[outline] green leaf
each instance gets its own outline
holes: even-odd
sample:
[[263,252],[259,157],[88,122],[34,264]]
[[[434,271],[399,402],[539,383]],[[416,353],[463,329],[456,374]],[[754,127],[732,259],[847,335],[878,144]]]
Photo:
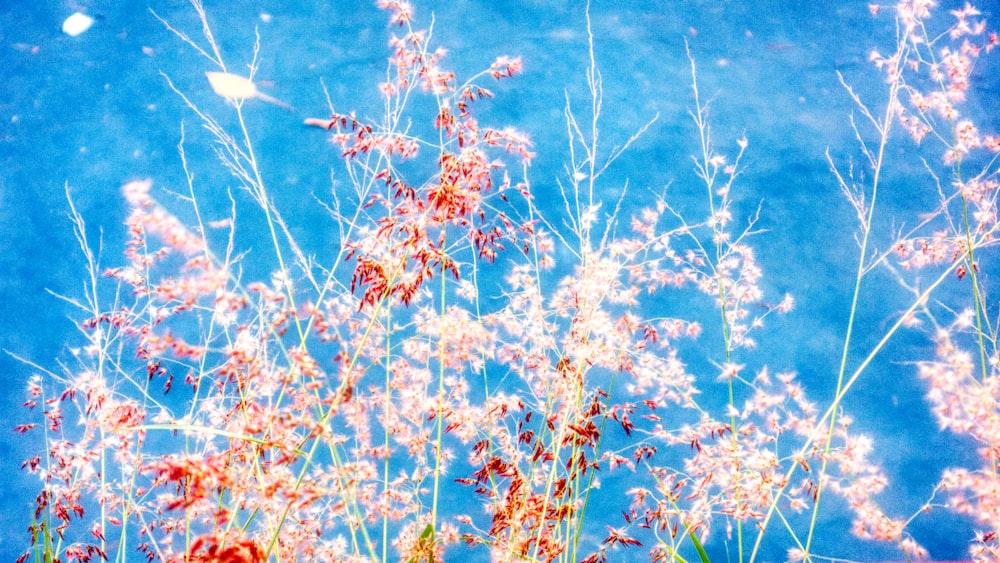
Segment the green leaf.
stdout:
[[[419,537],[420,543],[424,543],[424,540],[431,539],[427,544],[428,548],[427,563],[433,563],[434,539],[434,528],[432,524],[428,524]],[[407,559],[407,563],[419,563],[419,558],[417,557]]]
[[687,535],[690,537],[702,563],[710,563],[710,560],[702,545],[696,536],[694,532],[689,530]]

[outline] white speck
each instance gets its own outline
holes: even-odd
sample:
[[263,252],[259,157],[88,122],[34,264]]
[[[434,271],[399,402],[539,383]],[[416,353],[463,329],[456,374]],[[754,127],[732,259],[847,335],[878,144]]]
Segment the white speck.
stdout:
[[88,30],[94,22],[93,18],[79,12],[75,12],[64,21],[62,27],[62,31],[68,35],[72,36],[76,36],[81,34]]

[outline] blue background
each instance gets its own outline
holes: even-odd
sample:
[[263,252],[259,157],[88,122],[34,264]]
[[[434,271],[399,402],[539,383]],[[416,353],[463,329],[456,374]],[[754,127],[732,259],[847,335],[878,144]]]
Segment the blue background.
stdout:
[[[685,1],[594,2],[591,9],[599,63],[605,80],[605,139],[619,144],[656,113],[661,117],[609,174],[606,195],[613,202],[626,177],[637,193],[656,192],[671,181],[675,206],[698,218],[705,209],[689,155],[697,150],[696,132],[687,111],[693,107],[684,38],[698,62],[701,92],[710,98],[714,139],[722,152],[736,152],[735,140],[745,134],[750,144],[735,194],[737,219],[748,217],[762,203],[761,235],[752,241],[765,272],[765,289],[777,299],[787,291],[797,298],[797,308],[788,316],[770,319],[749,366],[798,371],[814,400],[828,398],[835,380],[857,255],[854,212],[841,195],[823,154],[828,148],[838,162],[860,161],[848,117],[855,108],[836,78],[839,70],[863,98],[880,108],[881,78],[866,60],[873,46],[887,53],[895,42],[891,11],[873,19],[865,1],[803,2],[787,0]],[[190,163],[200,186],[218,185],[218,201],[204,202],[224,216],[232,178],[219,167],[199,122],[167,84],[161,72],[208,111],[221,114],[224,102],[211,93],[203,77],[211,64],[169,32],[140,2],[4,2],[0,13],[0,348],[52,368],[83,340],[76,329],[77,311],[49,293],[82,296],[85,265],[67,218],[66,183],[96,245],[103,235],[103,266],[119,265],[127,211],[119,191],[125,181],[149,177],[159,189],[183,189],[183,174],[176,148],[184,121]],[[266,175],[284,216],[296,218],[294,232],[307,248],[322,248],[334,235],[310,226],[327,224],[311,195],[326,193],[338,155],[319,130],[302,127],[302,118],[327,116],[322,79],[337,110],[377,117],[380,106],[374,86],[384,78],[388,33],[385,14],[368,2],[244,2],[208,2],[206,8],[226,60],[237,69],[252,56],[254,26],[262,37],[260,80],[268,93],[296,107],[294,114],[260,102],[249,111]],[[523,56],[525,74],[497,86],[484,120],[515,126],[531,135],[538,155],[530,172],[539,199],[553,193],[565,159],[564,90],[581,110],[585,108],[586,37],[582,2],[497,2],[485,0],[417,3],[417,27],[435,17],[435,43],[450,50],[444,65],[463,77],[482,69],[502,54]],[[909,515],[925,501],[944,466],[971,460],[970,446],[938,432],[928,414],[912,367],[899,362],[932,355],[931,344],[918,334],[898,336],[848,398],[847,407],[857,420],[856,429],[874,435],[893,488],[882,499],[891,515]],[[0,469],[6,481],[0,496],[0,560],[11,560],[23,550],[37,479],[18,470],[37,445],[6,430],[22,420],[25,383],[34,370],[5,353],[0,355]],[[936,197],[910,142],[897,133],[886,181],[882,226],[932,206]],[[876,271],[862,297],[856,364],[907,301],[888,275]],[[909,531],[939,559],[963,559],[968,545],[969,522],[943,511],[916,521]],[[997,120],[985,110],[997,102],[997,63],[989,56],[980,61],[968,107],[984,131],[996,131]],[[166,1],[151,7],[176,27],[196,37],[201,26],[187,3]],[[80,6],[97,19],[91,30],[75,38],[60,33],[61,22]],[[860,544],[849,554],[860,560],[877,560],[893,553],[875,544]],[[266,278],[270,266],[250,256],[247,278]],[[847,531],[848,521],[832,514],[832,529]],[[839,536],[819,539],[821,545],[839,545]],[[172,201],[182,219],[187,207]],[[874,242],[886,249],[888,236]]]

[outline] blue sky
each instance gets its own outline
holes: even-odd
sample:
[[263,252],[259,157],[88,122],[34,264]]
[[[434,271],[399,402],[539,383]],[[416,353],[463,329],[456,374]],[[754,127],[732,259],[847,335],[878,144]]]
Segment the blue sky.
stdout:
[[[711,115],[717,144],[731,150],[744,134],[750,143],[737,193],[737,213],[748,216],[761,205],[763,234],[755,243],[772,295],[794,293],[799,306],[761,339],[754,362],[798,371],[805,385],[829,393],[846,321],[856,252],[853,212],[840,194],[824,155],[827,150],[841,162],[858,157],[849,120],[853,104],[837,79],[838,70],[867,99],[879,104],[880,78],[866,60],[872,46],[890,47],[895,35],[889,15],[871,18],[865,1],[826,2],[685,0],[670,2],[592,2],[597,59],[605,80],[605,137],[619,144],[655,114],[660,118],[609,174],[607,196],[613,198],[626,177],[641,198],[671,183],[682,206],[696,201],[683,191],[696,183],[689,156],[696,148],[685,39],[698,63],[701,92],[712,98]],[[187,154],[199,181],[224,191],[234,183],[215,163],[197,119],[169,87],[161,72],[213,111],[224,107],[203,82],[209,63],[162,26],[142,3],[82,2],[96,22],[86,33],[73,38],[60,32],[61,22],[74,11],[70,2],[6,2],[0,9],[0,157],[0,283],[5,302],[0,308],[0,348],[54,370],[81,341],[72,307],[52,294],[78,297],[83,291],[84,262],[67,217],[66,186],[88,226],[92,245],[103,239],[102,261],[109,266],[119,263],[126,207],[118,189],[128,180],[150,177],[158,187],[178,185],[184,178],[176,148],[183,124],[192,147]],[[301,127],[302,118],[326,116],[325,83],[337,109],[375,116],[374,86],[383,79],[387,32],[384,15],[368,2],[246,2],[206,5],[227,61],[249,61],[256,26],[262,41],[260,77],[269,93],[297,108],[292,113],[264,103],[254,109],[260,150],[280,204],[300,218],[303,233],[323,216],[310,195],[326,193],[337,156],[320,131]],[[543,202],[565,160],[564,91],[576,104],[585,104],[586,39],[582,3],[557,1],[501,2],[417,2],[418,24],[435,14],[435,42],[450,49],[447,63],[461,75],[484,68],[499,54],[521,55],[525,74],[497,86],[486,116],[530,133],[538,153],[531,176]],[[907,512],[924,500],[938,470],[953,456],[927,414],[911,369],[896,360],[929,350],[922,339],[906,335],[894,342],[847,404],[860,412],[858,426],[886,443],[883,462],[903,493],[890,502]],[[0,381],[6,390],[0,412],[0,469],[10,477],[0,496],[0,527],[18,532],[0,536],[0,559],[9,560],[22,551],[36,480],[17,469],[33,444],[2,429],[19,423],[26,379],[36,371],[8,354],[0,354]],[[887,213],[903,214],[934,201],[908,188],[921,173],[917,150],[900,137],[887,183]],[[874,274],[887,290],[864,293],[859,348],[870,345],[901,304],[889,275]],[[940,525],[917,525],[918,537],[941,559],[963,557],[967,541]],[[187,4],[165,2],[149,6],[178,28],[196,33],[200,26]],[[997,102],[995,80],[970,96],[970,108],[979,111]],[[998,76],[996,62],[988,61],[979,76]],[[229,206],[224,197],[208,205]]]

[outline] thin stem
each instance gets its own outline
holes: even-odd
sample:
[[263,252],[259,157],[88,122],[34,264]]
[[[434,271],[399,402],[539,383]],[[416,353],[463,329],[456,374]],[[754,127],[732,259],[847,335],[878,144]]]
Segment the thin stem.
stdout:
[[[867,254],[886,149],[898,99],[900,84],[898,80],[891,84],[884,116],[879,124],[880,139],[876,157],[874,162],[871,195],[863,231],[847,328],[846,328],[838,373],[834,400],[830,407],[830,417],[819,481],[816,485],[816,493],[805,547],[806,561],[811,559],[809,554],[816,527],[821,498],[825,487],[825,478],[837,417],[837,411],[844,389],[844,379],[851,346],[854,327],[857,316],[859,298],[866,270]],[[901,59],[904,54],[904,48],[901,44],[897,54]]]

